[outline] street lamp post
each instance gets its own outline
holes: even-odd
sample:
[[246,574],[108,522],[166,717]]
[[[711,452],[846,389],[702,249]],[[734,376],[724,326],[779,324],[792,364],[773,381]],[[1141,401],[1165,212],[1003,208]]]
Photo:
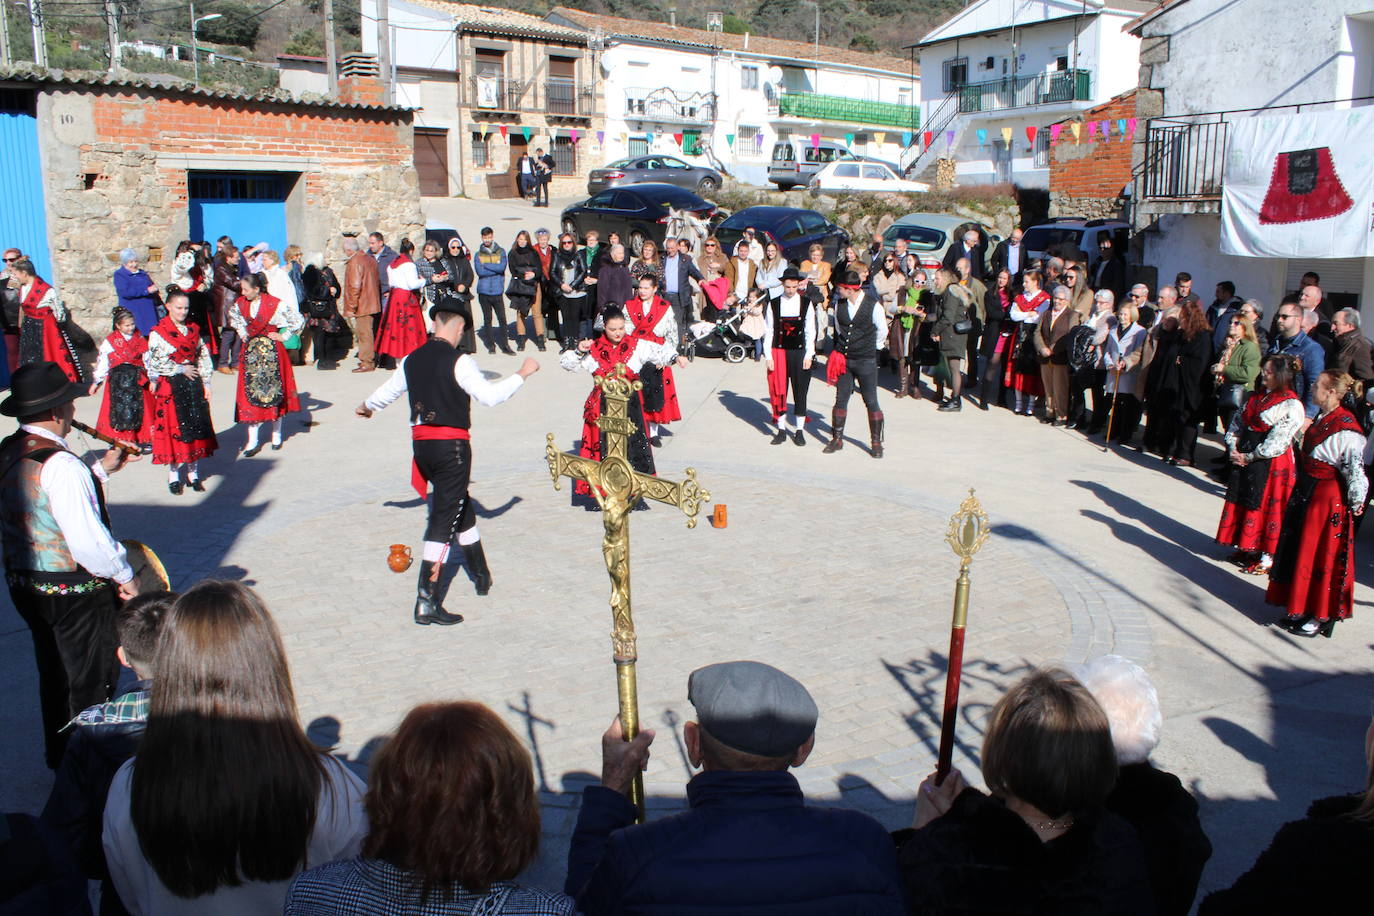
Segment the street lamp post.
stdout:
[[194,81],[195,85],[199,86],[199,65],[197,35],[198,26],[204,22],[221,18],[223,14],[213,13],[197,18],[195,14],[193,1],[190,5],[190,11],[192,20],[191,27],[192,50]]

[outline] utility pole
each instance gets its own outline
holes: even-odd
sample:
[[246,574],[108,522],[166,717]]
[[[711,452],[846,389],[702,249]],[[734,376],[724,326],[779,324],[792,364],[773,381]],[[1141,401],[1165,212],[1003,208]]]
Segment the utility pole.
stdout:
[[46,68],[48,64],[45,35],[40,0],[29,0],[31,25],[32,30],[34,63],[39,67]]
[[121,65],[121,52],[118,25],[118,7],[117,0],[105,0],[104,5],[108,33],[109,49],[109,72],[112,76],[117,73]]
[[389,20],[389,0],[377,0],[377,37],[379,76],[384,86],[383,97],[384,102],[388,104],[392,103],[392,84],[391,39]]
[[324,0],[323,10],[325,21],[325,52],[329,95],[331,99],[337,99],[338,87],[337,57],[335,39],[335,24],[333,0]]
[[9,42],[8,2],[0,2],[0,66],[8,67],[11,62]]

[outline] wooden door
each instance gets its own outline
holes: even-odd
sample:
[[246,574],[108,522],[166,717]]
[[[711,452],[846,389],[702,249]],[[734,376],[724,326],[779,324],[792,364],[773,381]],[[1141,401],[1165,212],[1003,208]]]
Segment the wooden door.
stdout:
[[449,177],[447,139],[448,131],[444,129],[414,128],[414,161],[418,176],[421,196],[442,197],[449,196]]

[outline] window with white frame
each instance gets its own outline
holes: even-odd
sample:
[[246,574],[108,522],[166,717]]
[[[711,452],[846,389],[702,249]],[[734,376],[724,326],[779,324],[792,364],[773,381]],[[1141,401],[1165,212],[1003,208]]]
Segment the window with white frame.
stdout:
[[1048,168],[1050,163],[1050,131],[1042,126],[1036,134],[1032,149],[1033,165],[1037,168]]
[[648,145],[647,138],[643,137],[631,137],[628,142],[628,157],[637,157],[647,155],[649,150]]
[[736,135],[735,148],[739,156],[746,158],[756,158],[761,157],[763,153],[758,140],[760,133],[760,127],[741,125],[737,127]]
[[950,92],[968,83],[969,79],[969,61],[967,57],[946,59],[942,64],[942,84],[944,92]]
[[756,66],[741,66],[741,89],[746,90],[757,90],[759,87],[759,68]]

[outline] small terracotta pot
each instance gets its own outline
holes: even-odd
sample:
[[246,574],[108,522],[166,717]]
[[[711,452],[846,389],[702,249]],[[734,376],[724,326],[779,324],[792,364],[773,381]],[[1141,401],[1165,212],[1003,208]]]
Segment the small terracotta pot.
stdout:
[[394,573],[401,573],[409,569],[413,561],[411,548],[402,544],[392,544],[387,559],[387,564]]
[[726,504],[716,504],[714,508],[711,520],[713,527],[720,528],[726,528],[728,523],[727,508]]

